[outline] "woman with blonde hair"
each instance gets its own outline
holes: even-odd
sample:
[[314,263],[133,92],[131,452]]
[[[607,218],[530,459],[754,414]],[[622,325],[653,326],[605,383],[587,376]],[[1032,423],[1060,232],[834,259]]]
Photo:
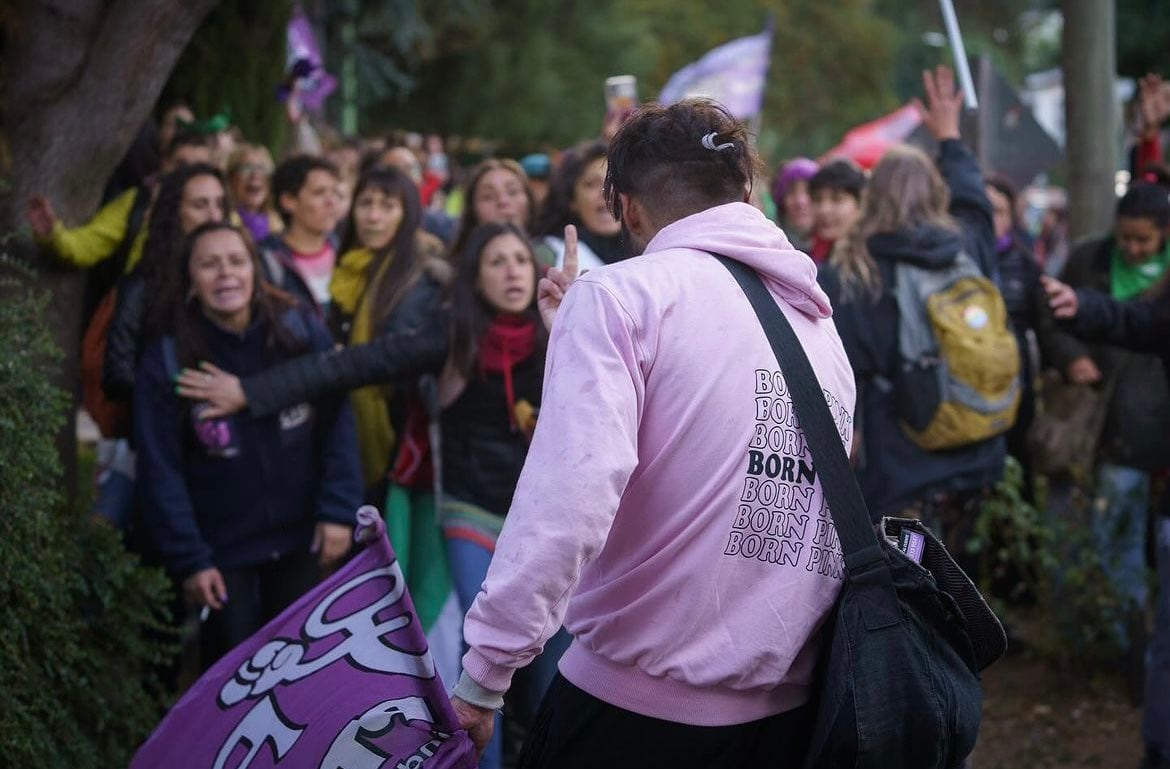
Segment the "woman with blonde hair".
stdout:
[[859,218],[848,236],[837,244],[827,264],[822,267],[820,279],[834,306],[834,318],[859,384],[854,450],[859,482],[873,516],[907,513],[941,525],[953,553],[962,554],[961,540],[982,489],[995,483],[1002,474],[1005,450],[1001,434],[948,449],[926,450],[903,429],[909,401],[918,397],[906,387],[900,344],[900,312],[894,284],[898,276],[909,275],[902,264],[920,271],[948,270],[968,258],[986,278],[995,279],[995,241],[992,213],[978,165],[959,139],[959,115],[963,97],[955,90],[949,69],[924,74],[928,105],[921,107],[924,122],[940,145],[936,163],[918,149],[900,145],[886,153],[871,176]]
[[242,144],[230,154],[227,165],[227,178],[232,199],[236,205],[235,212],[252,237],[254,242],[259,243],[271,234],[282,231],[282,223],[273,206],[270,184],[274,166],[271,154],[263,145]]

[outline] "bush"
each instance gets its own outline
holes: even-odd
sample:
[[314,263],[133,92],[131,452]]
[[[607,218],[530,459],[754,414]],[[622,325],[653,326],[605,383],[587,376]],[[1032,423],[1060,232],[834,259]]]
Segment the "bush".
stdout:
[[1122,652],[1118,630],[1127,620],[1122,603],[1103,572],[1099,544],[1091,534],[1088,507],[1092,494],[1082,489],[1073,494],[1068,509],[1056,514],[1043,514],[1021,497],[1023,474],[1018,462],[1009,456],[1003,478],[983,503],[967,548],[980,556],[981,589],[992,598],[997,612],[1019,631],[1022,625],[1032,625],[1026,639],[1035,650],[1057,664],[1114,668]]
[[162,573],[142,568],[124,549],[117,532],[71,507],[60,491],[61,471],[54,440],[72,402],[47,378],[61,356],[41,318],[49,297],[33,289],[31,272],[0,255],[0,643],[0,738],[5,766],[123,767],[159,718],[164,696],[155,671],[173,655],[171,633],[163,624],[170,588]]

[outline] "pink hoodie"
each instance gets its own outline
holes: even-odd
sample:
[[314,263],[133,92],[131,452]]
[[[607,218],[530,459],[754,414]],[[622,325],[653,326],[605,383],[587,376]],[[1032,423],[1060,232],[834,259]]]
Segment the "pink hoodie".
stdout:
[[851,438],[855,383],[811,259],[793,248],[774,224],[748,204],[734,203],[707,210],[664,227],[638,258],[589,272],[574,283],[558,313],[551,338],[538,428],[482,591],[466,618],[464,674],[488,691],[505,691],[515,669],[526,665],[563,622],[576,639],[559,664],[564,677],[604,702],[644,715],[694,725],[741,724],[797,707],[807,701],[822,623],[840,591],[842,564],[837,538],[773,353],[744,294],[727,270],[706,252],[720,253],[749,265],[763,275],[812,361],[847,447]]

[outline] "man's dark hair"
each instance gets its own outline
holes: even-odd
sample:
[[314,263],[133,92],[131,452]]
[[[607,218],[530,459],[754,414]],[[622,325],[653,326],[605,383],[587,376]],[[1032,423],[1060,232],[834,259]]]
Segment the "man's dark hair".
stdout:
[[271,194],[280,216],[286,227],[291,223],[291,215],[280,205],[281,197],[286,194],[296,197],[304,186],[310,173],[315,170],[322,170],[339,179],[339,173],[335,165],[326,159],[310,155],[302,154],[293,156],[280,163],[274,170],[271,182],[272,187]]
[[610,145],[605,194],[613,215],[621,222],[620,193],[637,198],[659,224],[665,224],[718,205],[746,200],[755,176],[763,169],[746,129],[724,107],[708,100],[688,99],[669,106],[649,105],[639,108],[624,123]]
[[190,131],[178,131],[174,136],[166,149],[166,157],[169,158],[173,157],[177,151],[183,147],[190,146],[204,148],[211,148],[211,137],[206,134]]
[[839,190],[851,195],[859,201],[866,184],[866,178],[863,172],[851,161],[843,159],[837,159],[825,164],[809,181],[809,195],[814,195],[820,190]]

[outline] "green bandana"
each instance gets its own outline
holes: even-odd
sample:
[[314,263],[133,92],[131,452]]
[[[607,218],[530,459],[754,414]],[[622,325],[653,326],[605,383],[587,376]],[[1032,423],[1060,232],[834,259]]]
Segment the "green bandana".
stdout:
[[1112,298],[1123,301],[1143,293],[1157,282],[1170,263],[1170,239],[1163,246],[1161,251],[1142,264],[1133,266],[1126,262],[1117,246],[1113,246],[1111,257],[1111,268],[1110,281]]

